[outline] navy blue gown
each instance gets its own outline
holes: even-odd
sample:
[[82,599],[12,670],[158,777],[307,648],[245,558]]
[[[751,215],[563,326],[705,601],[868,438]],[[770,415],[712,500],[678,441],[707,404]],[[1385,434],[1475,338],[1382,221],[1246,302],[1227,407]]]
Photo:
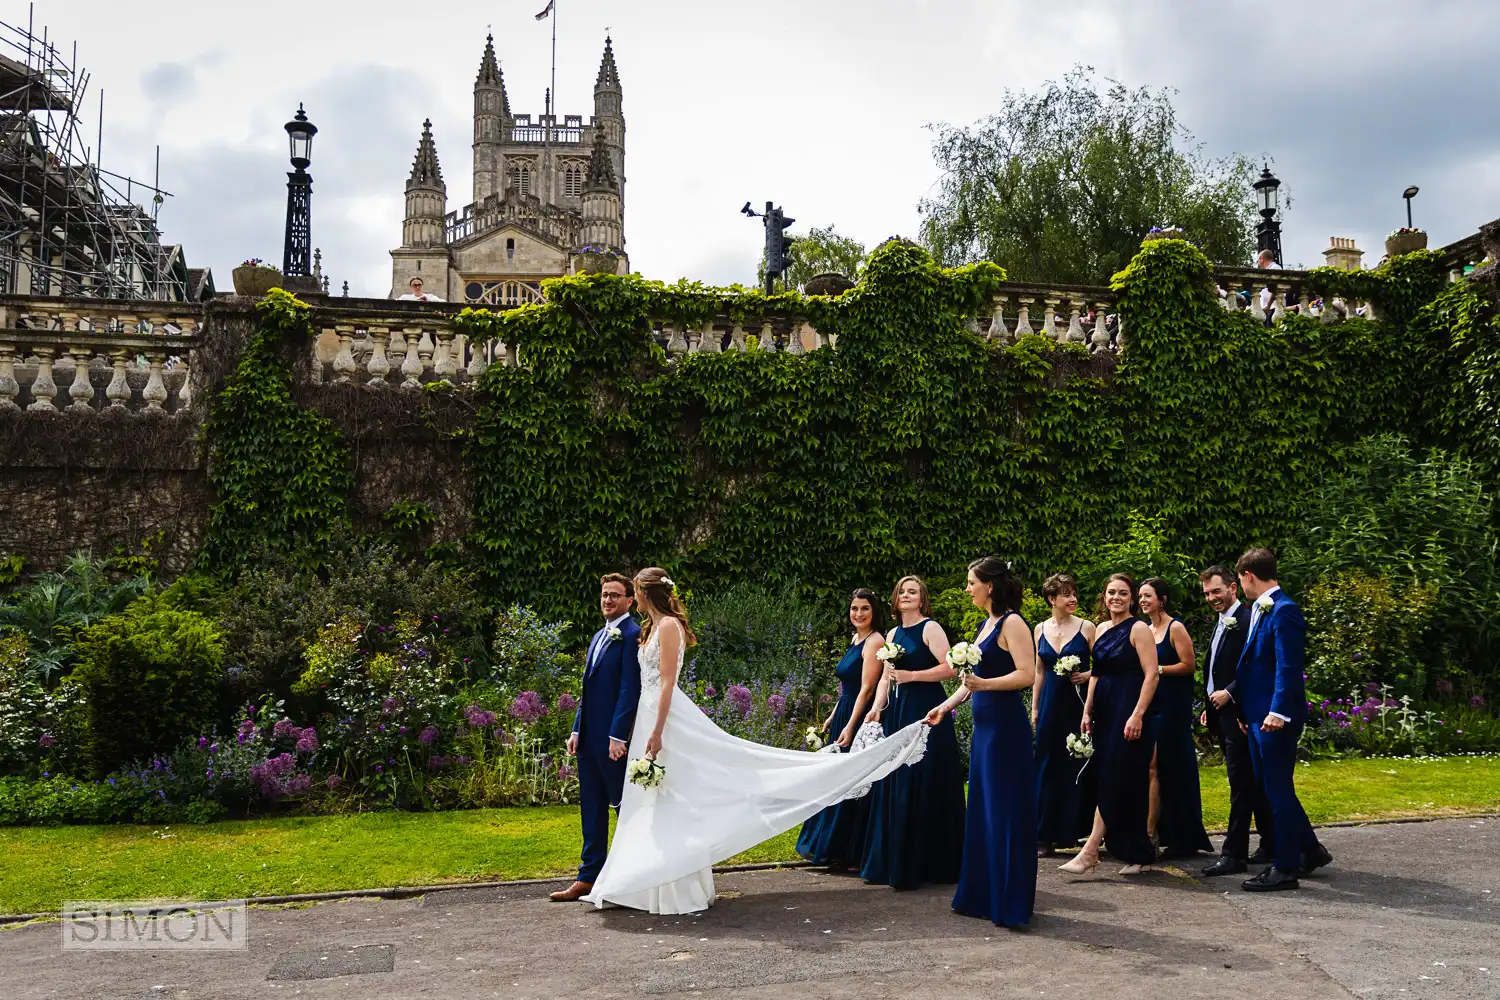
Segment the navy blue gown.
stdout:
[[[966,915],[990,919],[994,924],[1013,927],[1029,924],[1034,907],[1037,872],[1035,845],[1035,767],[1032,755],[1030,722],[1019,690],[974,692],[970,699],[973,716],[966,826],[960,879],[952,904],[955,911]],[[999,646],[1000,630],[1012,611],[1000,619],[987,637],[978,643],[983,657],[973,673],[986,679],[1004,676],[1016,670],[1011,654]]]
[[[913,765],[900,768],[872,788],[866,854],[860,875],[868,882],[906,890],[928,883],[951,884],[958,880],[965,830],[964,778],[954,724],[951,715],[931,729],[924,759]],[[941,682],[906,682],[896,687],[881,718],[887,735],[923,718],[947,698]],[[936,659],[920,638],[927,618],[909,628],[897,627],[893,639],[907,651],[894,665],[904,671],[926,670],[937,665]]]
[[[870,808],[870,795],[833,804],[805,822],[796,845],[797,854],[809,861],[843,869],[860,866],[863,858]],[[849,721],[862,684],[863,641],[851,644],[834,671],[840,683],[840,693],[831,718],[827,736],[830,742],[837,740]]]
[[1098,808],[1106,827],[1105,845],[1111,856],[1128,864],[1149,864],[1155,861],[1155,851],[1147,830],[1149,803],[1150,763],[1154,741],[1149,709],[1139,739],[1125,740],[1123,727],[1139,701],[1144,679],[1142,665],[1128,635],[1137,620],[1128,618],[1096,639],[1093,652],[1095,682],[1092,738],[1096,750],[1090,765],[1098,771]]
[[1043,683],[1037,710],[1037,727],[1035,741],[1037,844],[1071,846],[1091,833],[1096,797],[1096,768],[1069,754],[1066,745],[1067,735],[1079,733],[1086,689],[1053,672],[1053,668],[1060,658],[1071,655],[1079,658],[1078,672],[1091,670],[1091,652],[1081,626],[1079,632],[1063,644],[1062,650],[1054,650],[1043,629],[1038,645],[1038,670],[1043,672]]
[[[1193,675],[1164,674],[1160,676],[1149,714],[1155,739],[1160,802],[1157,827],[1157,840],[1164,855],[1190,856],[1213,850],[1202,820],[1201,797],[1197,756],[1192,730],[1195,685]],[[1180,664],[1181,660],[1171,641],[1173,629],[1184,627],[1174,618],[1166,635],[1157,645],[1158,664],[1162,666]]]

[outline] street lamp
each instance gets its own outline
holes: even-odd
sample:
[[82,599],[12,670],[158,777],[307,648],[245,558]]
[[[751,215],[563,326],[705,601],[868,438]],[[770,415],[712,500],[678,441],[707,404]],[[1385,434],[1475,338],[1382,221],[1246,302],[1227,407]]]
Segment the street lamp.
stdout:
[[311,233],[311,213],[310,206],[312,179],[306,170],[310,166],[312,140],[318,130],[308,119],[301,103],[293,119],[284,126],[289,138],[290,161],[294,170],[288,173],[288,194],[284,249],[283,274],[289,278],[310,275]]
[[1253,185],[1259,201],[1259,210],[1262,220],[1257,227],[1257,242],[1259,251],[1270,250],[1277,265],[1282,265],[1281,234],[1281,226],[1278,218],[1279,202],[1278,190],[1281,182],[1270,172],[1266,164],[1259,178]]
[[1414,228],[1412,220],[1412,210],[1411,201],[1419,192],[1419,188],[1413,184],[1404,190],[1403,197],[1406,201],[1408,220],[1408,229]]

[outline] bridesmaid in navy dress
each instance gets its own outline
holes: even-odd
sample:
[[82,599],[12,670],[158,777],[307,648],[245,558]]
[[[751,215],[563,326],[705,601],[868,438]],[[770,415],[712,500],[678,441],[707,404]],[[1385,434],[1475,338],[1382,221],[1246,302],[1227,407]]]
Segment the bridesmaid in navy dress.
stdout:
[[1197,754],[1192,731],[1193,715],[1195,653],[1185,624],[1170,615],[1170,585],[1160,577],[1143,580],[1139,589],[1140,610],[1150,623],[1158,654],[1159,684],[1148,715],[1155,738],[1155,751],[1152,761],[1148,831],[1163,856],[1191,857],[1213,849],[1203,825]]
[[[876,654],[884,641],[885,615],[881,603],[870,589],[860,588],[852,592],[848,618],[855,631],[850,645],[835,669],[840,686],[838,701],[821,728],[846,753],[872,701],[883,668]],[[834,804],[805,822],[795,848],[804,859],[839,871],[860,866],[863,859],[870,798],[866,796]]]
[[1149,625],[1134,616],[1136,593],[1133,580],[1123,573],[1110,576],[1100,600],[1103,622],[1098,626],[1093,651],[1093,668],[1082,724],[1094,741],[1093,766],[1098,769],[1098,805],[1090,838],[1072,861],[1058,867],[1065,872],[1082,874],[1098,866],[1101,844],[1116,858],[1126,863],[1120,874],[1136,874],[1155,860],[1155,850],[1147,831],[1151,753],[1154,742],[1147,728],[1147,715],[1158,681],[1156,650]]
[[1035,769],[1032,757],[1031,730],[1021,693],[1031,686],[1036,665],[1030,632],[1018,613],[1023,586],[1005,562],[991,555],[969,564],[967,588],[974,604],[990,613],[974,640],[981,653],[981,662],[963,674],[962,687],[926,716],[929,725],[940,725],[962,701],[971,700],[973,719],[966,826],[959,883],[952,904],[955,911],[1015,929],[1029,923],[1034,909],[1037,869],[1035,846]]
[[[1095,634],[1094,624],[1075,615],[1078,599],[1076,580],[1069,574],[1056,574],[1045,580],[1041,592],[1053,611],[1050,618],[1036,626],[1035,638],[1039,663],[1033,685],[1031,719],[1035,732],[1037,856],[1052,856],[1055,846],[1073,846],[1090,834],[1096,798],[1095,781],[1096,769],[1067,752],[1066,736],[1080,732],[1086,686],[1090,678],[1091,647]],[[1069,655],[1078,658],[1078,664],[1065,675],[1054,672],[1059,660]]]
[[[933,727],[923,759],[886,777],[872,789],[867,851],[860,875],[868,882],[906,890],[928,883],[951,884],[958,880],[965,825],[964,779],[954,724],[950,714]],[[926,586],[920,578],[910,575],[899,580],[891,599],[900,624],[886,637],[905,651],[893,664],[887,664],[868,721],[881,721],[887,735],[922,720],[947,698],[942,682],[957,675],[945,660],[950,646],[942,627],[930,618],[931,608]]]

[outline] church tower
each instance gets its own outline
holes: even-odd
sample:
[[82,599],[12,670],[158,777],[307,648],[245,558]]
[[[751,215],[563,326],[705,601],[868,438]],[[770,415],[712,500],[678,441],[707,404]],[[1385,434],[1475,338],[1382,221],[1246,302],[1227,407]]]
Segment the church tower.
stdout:
[[596,133],[582,201],[583,224],[581,236],[584,245],[622,250],[623,240],[618,182],[603,131],[599,129]]
[[502,73],[495,55],[493,36],[488,35],[474,89],[474,203],[482,202],[492,194],[503,198],[506,174],[505,158],[501,148],[512,118]]
[[612,40],[607,37],[594,91],[594,125],[596,138],[602,133],[611,161],[621,213],[623,209],[625,125],[622,108],[622,90],[612,47]]
[[441,247],[444,241],[444,217],[446,210],[446,189],[436,151],[429,118],[425,121],[411,172],[406,184],[406,207],[403,228],[403,247]]

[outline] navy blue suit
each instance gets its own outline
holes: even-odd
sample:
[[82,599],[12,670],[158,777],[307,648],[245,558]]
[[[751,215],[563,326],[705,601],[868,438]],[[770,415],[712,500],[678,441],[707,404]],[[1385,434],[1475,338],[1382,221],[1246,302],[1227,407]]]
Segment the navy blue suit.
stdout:
[[[1275,868],[1294,874],[1302,867],[1302,852],[1315,849],[1319,843],[1294,788],[1297,746],[1307,717],[1304,676],[1305,621],[1298,605],[1278,589],[1273,595],[1272,608],[1257,615],[1236,670],[1234,697],[1247,724],[1252,768],[1271,806],[1274,822]],[[1262,731],[1262,722],[1273,712],[1289,719],[1280,730]]]
[[577,879],[582,882],[594,883],[607,857],[610,807],[618,807],[622,797],[628,759],[610,760],[609,751],[611,738],[630,743],[640,692],[639,645],[640,626],[628,617],[619,623],[620,638],[611,640],[604,634],[609,626],[594,635],[587,650],[582,693],[572,729],[579,735],[577,752],[583,841],[582,860]]

